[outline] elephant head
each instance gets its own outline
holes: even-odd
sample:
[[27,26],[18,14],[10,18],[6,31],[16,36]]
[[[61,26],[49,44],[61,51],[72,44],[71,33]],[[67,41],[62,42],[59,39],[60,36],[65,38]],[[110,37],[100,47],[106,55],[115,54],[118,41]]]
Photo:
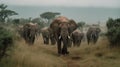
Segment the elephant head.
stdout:
[[83,40],[84,34],[84,33],[77,29],[76,30],[72,32],[71,36],[73,43],[74,46],[80,46],[81,42],[82,38]]
[[[73,20],[69,20],[68,18],[61,16],[56,18],[55,18],[51,24],[50,23],[50,27],[53,31],[55,37],[57,41],[58,53],[59,54],[68,54],[67,47],[69,43],[70,38],[70,34],[77,28],[77,25],[75,21]],[[63,48],[61,48],[61,42],[63,42]]]
[[90,41],[93,41],[95,44],[97,42],[99,35],[100,31],[101,32],[100,28],[94,28],[90,27],[87,32],[87,37],[88,45]]

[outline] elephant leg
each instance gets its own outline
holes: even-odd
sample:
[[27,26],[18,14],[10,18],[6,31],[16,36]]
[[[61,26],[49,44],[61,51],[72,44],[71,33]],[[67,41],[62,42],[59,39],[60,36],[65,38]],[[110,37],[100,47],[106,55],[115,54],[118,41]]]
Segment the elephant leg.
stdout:
[[52,45],[55,45],[56,41],[55,42],[55,38],[51,37],[50,40]]
[[79,47],[81,43],[81,40],[78,40],[77,46]]
[[49,38],[46,38],[46,44],[49,44]]
[[98,38],[99,37],[95,37],[94,40],[94,44],[97,42]]
[[87,39],[88,44],[89,46],[90,39],[88,36]]
[[43,36],[44,45],[45,43],[46,45],[46,39],[47,41],[46,37]]
[[49,38],[45,37],[43,37],[44,44],[49,44]]
[[72,45],[72,40],[70,39],[68,39],[68,47],[71,47]]
[[63,39],[63,44],[62,53],[63,55],[68,54],[69,54],[68,50],[67,49],[68,42],[66,38],[64,41]]
[[34,35],[31,39],[32,44],[33,44],[35,40],[35,36]]
[[62,55],[61,46],[61,40],[60,38],[57,42],[57,47],[59,56],[61,53]]
[[75,38],[73,38],[73,46],[75,46]]
[[[46,44],[45,40],[44,40],[44,44]],[[45,39],[45,38],[44,38]]]

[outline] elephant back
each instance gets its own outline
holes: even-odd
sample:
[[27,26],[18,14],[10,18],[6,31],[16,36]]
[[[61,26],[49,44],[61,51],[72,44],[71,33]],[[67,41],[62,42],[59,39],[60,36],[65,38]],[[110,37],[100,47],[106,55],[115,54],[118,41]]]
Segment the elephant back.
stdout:
[[49,35],[49,30],[48,29],[50,28],[47,27],[45,27],[41,29],[42,36],[43,35]]

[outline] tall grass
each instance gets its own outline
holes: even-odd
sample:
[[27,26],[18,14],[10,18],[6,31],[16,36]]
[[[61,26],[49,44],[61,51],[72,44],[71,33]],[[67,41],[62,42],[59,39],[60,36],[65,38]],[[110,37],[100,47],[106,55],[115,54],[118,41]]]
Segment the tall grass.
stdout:
[[120,67],[120,55],[119,51],[120,51],[118,48],[112,48],[112,49],[108,47],[109,42],[108,41],[106,37],[100,37],[97,43],[96,44],[92,44],[92,42],[89,46],[86,41],[81,43],[80,47],[73,47],[69,48],[70,54],[66,56],[58,56],[57,53],[57,49],[56,45],[44,45],[42,39],[41,35],[40,38],[39,36],[35,41],[35,42],[33,46],[29,46],[28,43],[27,45],[23,39],[19,39],[21,40],[15,42],[15,46],[11,52],[9,51],[8,53],[12,54],[6,58],[6,56],[0,63],[0,67]]

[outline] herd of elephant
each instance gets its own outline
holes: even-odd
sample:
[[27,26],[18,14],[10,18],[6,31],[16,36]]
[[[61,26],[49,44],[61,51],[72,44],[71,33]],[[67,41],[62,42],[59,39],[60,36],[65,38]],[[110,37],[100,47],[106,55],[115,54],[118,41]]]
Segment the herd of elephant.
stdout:
[[[85,35],[85,34],[78,29],[77,30],[78,26],[77,24],[74,20],[70,19],[67,18],[63,16],[58,16],[60,17],[55,18],[51,23],[49,27],[45,27],[40,30],[39,29],[38,25],[35,23],[28,23],[26,24],[22,27],[20,27],[19,32],[21,36],[25,39],[25,41],[31,45],[34,43],[36,37],[38,37],[40,31],[41,31],[44,44],[49,44],[49,39],[52,45],[53,45],[57,43],[58,54],[60,55],[64,55],[69,54],[69,52],[67,48],[72,46],[72,42],[73,44],[73,46],[80,46],[82,38],[83,39]],[[88,45],[90,41],[91,42],[96,43],[98,39],[100,31],[101,31],[100,28],[92,27],[90,27],[87,32],[86,34]],[[62,45],[63,43],[63,47]]]

